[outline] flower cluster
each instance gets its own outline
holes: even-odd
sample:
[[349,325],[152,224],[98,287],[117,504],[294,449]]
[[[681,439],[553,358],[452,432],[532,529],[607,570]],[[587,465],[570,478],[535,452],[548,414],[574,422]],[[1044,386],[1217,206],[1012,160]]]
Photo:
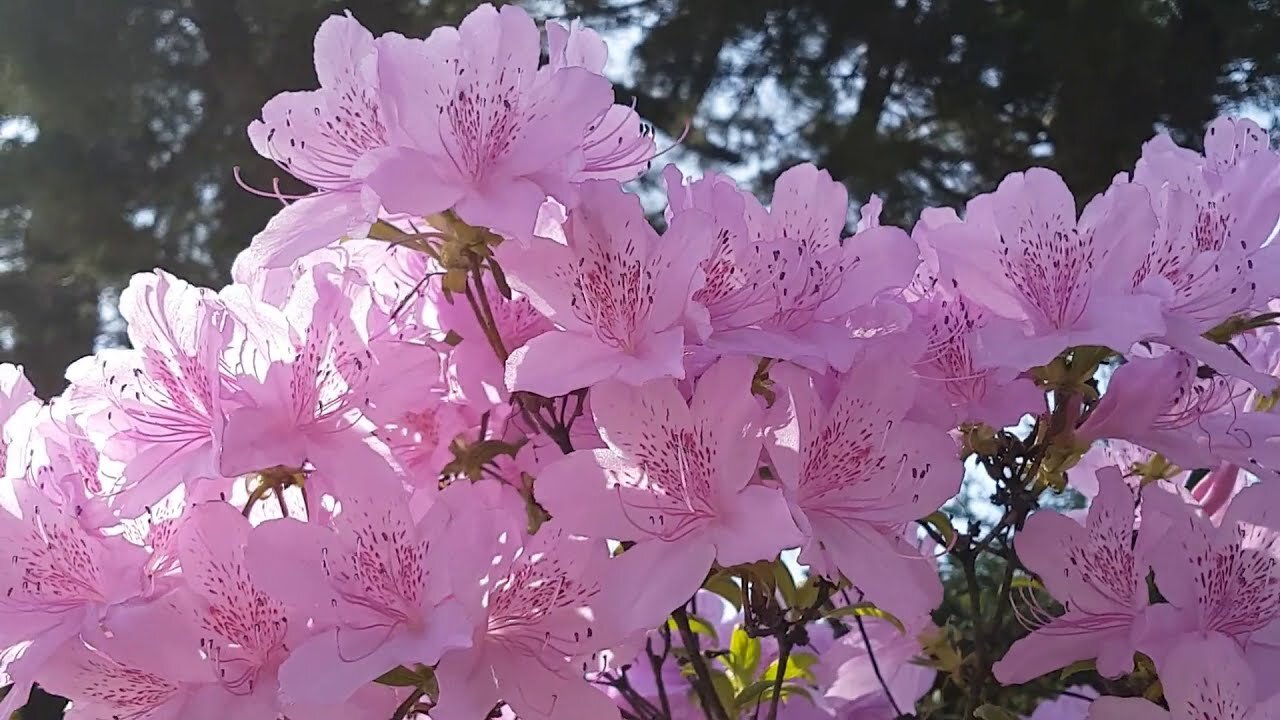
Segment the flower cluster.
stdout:
[[[879,199],[865,203],[851,233],[848,192],[829,173],[805,163],[780,174],[767,206],[720,173],[691,179],[669,165],[661,233],[622,184],[643,174],[660,151],[632,106],[615,103],[602,38],[577,24],[539,27],[522,9],[484,6],[424,39],[370,34],[351,16],[329,18],[316,35],[317,90],[278,94],[248,129],[254,148],[315,191],[285,204],[236,262],[233,284],[215,292],[158,271],[136,276],[120,298],[132,348],[105,350],[70,367],[66,393],[43,403],[14,366],[0,367],[0,526],[10,558],[0,565],[0,664],[13,686],[0,705],[0,718],[23,704],[33,683],[69,698],[80,718],[392,718],[566,720],[894,719],[942,682],[1019,684],[1084,661],[1102,678],[1160,678],[1148,696],[1048,702],[1035,717],[1268,719],[1280,712],[1267,684],[1280,660],[1280,423],[1276,411],[1280,270],[1271,239],[1280,216],[1280,157],[1255,123],[1225,117],[1209,126],[1203,155],[1156,136],[1133,168],[1085,205],[1047,168],[1015,173],[962,210],[928,209],[910,232],[879,223]],[[1003,599],[1031,631],[1002,657],[962,659],[937,621],[945,572],[996,544],[1010,565]],[[954,529],[941,511],[969,473],[997,481],[1008,513],[990,534]],[[1082,517],[1037,506],[1068,484],[1093,500]]]

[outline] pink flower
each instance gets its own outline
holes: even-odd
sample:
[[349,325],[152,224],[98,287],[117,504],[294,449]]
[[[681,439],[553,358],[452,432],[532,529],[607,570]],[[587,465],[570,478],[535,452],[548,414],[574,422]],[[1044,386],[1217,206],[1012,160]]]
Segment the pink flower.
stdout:
[[508,388],[554,397],[613,377],[635,386],[660,377],[683,378],[684,318],[704,277],[697,263],[705,255],[709,239],[707,215],[699,212],[682,213],[661,237],[647,224],[638,197],[624,193],[616,182],[592,181],[583,184],[581,204],[570,212],[565,228],[568,245],[537,238],[529,247],[503,246],[499,254],[514,287],[559,328],[535,337],[511,354],[506,367]]
[[910,371],[909,359],[896,354],[897,346],[868,351],[840,380],[836,398],[827,402],[815,378],[791,365],[770,369],[779,395],[773,409],[767,448],[795,518],[807,538],[799,559],[817,573],[836,580],[843,574],[869,601],[900,617],[917,617],[940,604],[943,590],[934,567],[903,539],[907,526],[937,509],[958,491],[962,474],[952,439],[939,428],[904,419],[914,401],[919,383]]
[[[713,173],[688,183],[675,165],[668,165],[663,172],[668,202],[668,222],[674,221],[686,213],[704,213],[711,218],[710,234],[716,239],[709,253],[700,263],[706,284],[695,291],[692,298],[696,305],[685,320],[689,329],[699,336],[748,328],[774,315],[778,308],[763,249],[756,242],[748,225],[747,206],[759,204],[752,195],[739,189],[730,177]],[[708,365],[717,354],[713,348],[706,348]]]
[[[893,707],[909,715],[933,685],[937,674],[937,670],[913,662],[923,653],[918,638],[921,634],[936,630],[931,621],[925,617],[908,621],[906,633],[884,620],[864,619],[865,638],[855,625],[828,648],[823,649],[813,670],[824,692],[820,701],[835,711],[835,717],[845,720],[881,720],[898,717]],[[885,681],[883,685],[876,673],[877,667]],[[892,699],[885,693],[886,684]],[[873,653],[876,665],[871,664]]]
[[[982,422],[997,428],[1015,424],[1023,415],[1043,408],[1045,393],[1017,369],[990,367],[981,362],[980,331],[987,325],[990,314],[985,308],[963,295],[953,278],[941,279],[938,259],[932,240],[936,229],[960,221],[951,210],[927,209],[911,232],[923,258],[909,289],[912,321],[926,334],[926,348],[916,363],[916,374],[936,392],[921,393],[921,402],[937,423],[948,428],[967,422]],[[872,204],[869,209],[878,211],[878,206]]]
[[1280,288],[1273,278],[1275,246],[1265,246],[1280,215],[1280,157],[1268,149],[1265,133],[1251,122],[1220,118],[1210,127],[1205,139],[1210,159],[1176,146],[1164,135],[1146,143],[1133,179],[1151,190],[1159,226],[1153,243],[1133,276],[1133,287],[1152,286],[1167,297],[1164,307],[1166,330],[1160,339],[1221,371],[1257,384],[1265,393],[1274,390],[1278,382],[1265,371],[1251,368],[1230,349],[1201,335],[1232,316],[1253,312],[1264,307]]
[[[466,720],[486,714],[501,699],[523,720],[574,720],[585,717],[617,720],[619,711],[607,695],[584,680],[584,674],[594,663],[595,652],[616,638],[615,628],[595,613],[604,585],[602,575],[609,556],[603,543],[572,537],[555,523],[543,526],[537,534],[520,542],[519,529],[509,519],[498,519],[492,527],[508,530],[481,543],[475,559],[485,561],[477,568],[484,579],[474,587],[483,593],[473,647],[447,653],[436,670],[443,690],[431,716],[440,720]],[[496,540],[507,542],[494,553],[485,554]]]
[[993,668],[996,678],[1003,684],[1020,684],[1077,661],[1097,657],[1097,669],[1104,677],[1116,677],[1132,670],[1133,658],[1145,626],[1141,621],[1148,604],[1147,582],[1149,549],[1157,533],[1144,531],[1133,541],[1137,499],[1115,468],[1100,478],[1100,488],[1083,525],[1060,513],[1044,510],[1033,513],[1015,539],[1015,549],[1021,562],[1041,579],[1047,591],[1067,609],[1063,616],[1030,618],[1041,625],[1029,635],[1017,641]]
[[637,542],[617,560],[632,569],[630,577],[650,579],[627,600],[636,614],[635,627],[651,626],[694,594],[714,560],[725,566],[774,558],[779,551],[798,544],[799,536],[778,489],[752,482],[760,463],[762,410],[749,389],[755,364],[746,358],[723,358],[698,380],[692,400],[686,403],[672,380],[656,380],[638,388],[617,382],[603,383],[592,389],[593,413],[608,448],[575,452],[542,470],[535,484],[535,498],[567,530],[594,538]]
[[[41,688],[68,698],[83,717],[157,719],[202,717],[201,713],[217,696],[218,690],[212,676],[194,652],[175,663],[167,649],[154,648],[167,662],[124,662],[113,656],[120,650],[114,646],[111,654],[85,644],[77,639],[68,643],[40,675]],[[174,638],[169,636],[156,645],[171,643]]]
[[222,391],[231,381],[221,372],[220,357],[230,342],[231,322],[225,307],[210,290],[194,287],[158,269],[155,273],[135,275],[121,296],[120,306],[134,350],[100,356],[99,369],[92,382],[99,386],[93,391],[103,399],[89,432],[102,436],[101,455],[123,464],[122,475],[111,504],[117,513],[131,518],[184,482],[222,478],[216,462],[215,432],[222,413]]
[[103,470],[99,450],[80,426],[78,416],[68,408],[69,403],[59,397],[40,409],[31,430],[27,451],[26,476],[34,486],[58,505],[62,511],[76,517],[89,529],[113,526],[117,522],[109,505],[111,497],[117,493],[116,482],[109,471]]
[[1176,499],[1165,500],[1157,510],[1173,523],[1161,551],[1153,556],[1157,584],[1163,596],[1187,618],[1192,629],[1233,636],[1241,645],[1253,634],[1280,618],[1280,491],[1273,483],[1265,482],[1244,489],[1233,498],[1218,526],[1193,507]]
[[1268,698],[1265,693],[1274,690],[1274,685],[1259,685],[1237,646],[1228,638],[1216,633],[1186,638],[1165,661],[1156,664],[1169,710],[1164,709],[1142,698],[1103,697],[1093,701],[1089,709],[1088,720],[1252,720],[1270,720],[1280,715],[1280,695],[1274,693]]
[[389,33],[378,41],[378,79],[388,114],[393,117],[392,147],[369,157],[362,170],[389,212],[428,216],[451,208],[466,222],[520,238],[531,236],[539,208],[548,195],[573,204],[575,182],[586,167],[584,144],[612,107],[611,83],[600,75],[582,66],[539,67],[541,36],[533,20],[520,7],[482,5],[470,13],[457,28],[439,27],[424,42]]
[[[1201,377],[1195,359],[1181,352],[1173,351],[1158,357],[1133,357],[1113,372],[1101,399],[1077,430],[1076,438],[1084,443],[1106,438],[1125,440],[1162,454],[1170,461],[1184,468],[1213,467],[1228,450],[1240,448],[1241,440],[1229,433],[1231,424],[1240,422],[1233,410],[1234,389],[1226,379],[1219,376]],[[1226,427],[1214,416],[1221,411]]]
[[142,551],[117,537],[105,537],[87,530],[73,516],[60,512],[41,494],[23,481],[6,483],[0,501],[0,534],[9,555],[0,570],[0,656],[0,669],[14,685],[0,704],[0,716],[7,716],[25,704],[30,688],[59,649],[83,632],[91,632],[117,607],[142,593]]
[[[655,155],[655,146],[651,130],[644,125],[632,106],[615,104],[589,124],[582,148],[582,167],[574,177],[579,180],[594,179],[612,179],[624,182],[642,175]],[[594,31],[583,26],[575,19],[566,27],[559,22],[546,22],[549,62],[549,68],[554,71],[566,67],[580,67],[603,77],[608,49],[602,37]]]
[[219,426],[218,464],[222,473],[230,477],[278,467],[302,469],[308,464],[333,476],[349,473],[390,475],[384,451],[369,444],[373,427],[356,426],[361,420],[360,407],[370,395],[369,380],[374,364],[366,337],[353,317],[353,299],[359,279],[328,264],[319,264],[307,270],[294,285],[283,312],[287,321],[281,329],[287,343],[265,349],[259,362],[241,363],[237,377],[236,403]]
[[950,428],[966,422],[981,422],[998,428],[1014,424],[1024,415],[1043,410],[1045,393],[1032,381],[1013,369],[982,367],[975,355],[981,330],[985,326],[987,313],[962,295],[939,286],[929,298],[913,303],[915,317],[926,329],[929,344],[914,367],[920,379],[936,391],[924,394],[924,401],[943,406],[935,411],[941,426]]
[[[436,321],[444,332],[455,332],[462,339],[449,352],[447,362],[448,379],[470,406],[480,410],[505,404],[510,398],[505,382],[505,364],[487,339],[474,313],[465,301],[456,300],[452,304],[433,292],[437,315]],[[491,280],[485,280],[484,289],[496,329],[506,351],[511,352],[523,347],[531,340],[555,328],[529,299],[517,292],[510,298],[503,297]]]
[[255,150],[293,176],[315,187],[315,193],[298,198],[283,208],[254,239],[249,249],[237,260],[238,267],[287,267],[294,259],[350,235],[363,235],[378,217],[380,201],[353,169],[370,152],[389,144],[388,118],[378,83],[378,46],[371,34],[349,15],[328,17],[321,25],[315,37],[315,66],[320,85],[318,90],[280,93],[263,106],[262,119],[253,121],[248,131]]
[[1091,688],[1086,686],[1068,688],[1073,695],[1063,694],[1055,698],[1043,701],[1039,704],[1027,720],[1083,720],[1087,717],[1092,700],[1084,698],[1097,698],[1097,692]]
[[[790,168],[777,179],[772,205],[768,211],[748,196],[744,196],[747,231],[752,234],[749,247],[740,251],[720,245],[716,259],[727,251],[738,257],[751,252],[761,257],[739,260],[740,267],[754,276],[744,280],[719,279],[732,285],[759,283],[772,297],[769,315],[759,320],[732,314],[708,341],[715,350],[789,360],[819,371],[829,366],[842,370],[848,368],[861,345],[848,329],[849,314],[869,304],[883,292],[904,288],[910,281],[918,263],[917,249],[902,230],[888,226],[869,227],[848,238],[842,238],[848,207],[847,190],[825,171],[807,163]],[[721,260],[713,266],[720,272],[734,272]],[[759,312],[753,298],[751,313]]]
[[[178,550],[185,586],[160,601],[178,616],[193,626],[200,654],[225,693],[220,700],[225,712],[239,717],[273,719],[279,711],[277,671],[293,644],[305,636],[305,616],[290,611],[282,602],[260,590],[252,580],[245,560],[251,525],[234,507],[222,502],[208,502],[189,508],[178,533]],[[170,642],[192,644],[191,632],[178,636]]]
[[[965,221],[938,226],[930,236],[941,260],[944,276],[954,277],[962,294],[985,307],[992,315],[989,326],[980,332],[983,363],[1021,370],[1046,363],[1068,347],[1099,344],[1124,353],[1138,340],[1157,336],[1164,330],[1158,296],[1134,293],[1128,280],[1151,243],[1156,224],[1147,191],[1139,185],[1118,183],[1089,203],[1077,219],[1074,197],[1059,176],[1050,170],[1034,168],[1007,176],[995,192],[975,198],[968,203]],[[1118,305],[1126,308],[1124,313],[1113,312]]]
[[346,494],[329,528],[286,518],[262,524],[250,534],[247,555],[250,573],[256,585],[287,606],[311,618],[320,630],[292,649],[280,669],[281,691],[291,700],[330,704],[345,702],[356,690],[399,665],[435,664],[447,650],[470,646],[472,630],[460,604],[452,598],[447,564],[436,540],[441,536],[447,513],[435,512],[415,523],[403,497],[389,492],[370,497]]
[[[8,363],[0,363],[0,474],[6,477],[21,474],[25,458],[21,457],[33,412],[40,406],[40,402],[36,399],[32,385],[26,378],[22,368]],[[18,446],[18,452],[13,453],[12,467],[10,457],[10,447]]]

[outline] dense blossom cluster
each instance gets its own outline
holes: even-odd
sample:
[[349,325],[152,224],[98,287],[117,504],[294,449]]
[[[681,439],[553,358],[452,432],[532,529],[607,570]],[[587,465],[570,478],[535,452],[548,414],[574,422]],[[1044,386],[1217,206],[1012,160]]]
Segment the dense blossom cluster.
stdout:
[[[14,366],[0,368],[1,492],[0,645],[9,682],[0,717],[23,704],[33,683],[69,698],[79,718],[393,718],[565,720],[891,719],[907,713],[948,673],[965,679],[936,620],[949,552],[972,549],[939,512],[971,472],[1001,481],[1021,575],[1011,608],[1032,631],[988,664],[999,683],[1018,684],[1085,661],[1103,678],[1158,675],[1162,692],[1090,700],[1092,689],[1045,703],[1034,718],[1263,720],[1280,716],[1280,415],[1274,411],[1280,341],[1269,309],[1280,293],[1274,233],[1280,211],[1280,156],[1253,122],[1224,118],[1209,126],[1202,155],[1156,136],[1132,169],[1083,206],[1052,170],[1015,173],[962,210],[928,209],[910,232],[880,224],[874,197],[850,234],[847,190],[826,172],[806,163],[781,173],[767,206],[719,173],[691,179],[665,168],[667,208],[660,233],[624,186],[661,154],[632,106],[615,103],[600,36],[576,24],[539,27],[519,8],[485,6],[425,39],[370,34],[350,16],[327,19],[315,39],[319,89],[275,96],[248,130],[255,149],[316,190],[285,204],[235,264],[235,283],[215,292],[158,271],[136,276],[120,299],[132,349],[106,350],[72,365],[66,393],[43,403]],[[1086,513],[1035,508],[1067,484],[1092,499]],[[798,548],[798,567],[778,560]]]

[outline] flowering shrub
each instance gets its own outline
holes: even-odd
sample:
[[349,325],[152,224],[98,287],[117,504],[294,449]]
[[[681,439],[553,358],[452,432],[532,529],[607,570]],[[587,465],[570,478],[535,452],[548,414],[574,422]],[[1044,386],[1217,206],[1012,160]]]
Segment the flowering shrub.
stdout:
[[[874,197],[849,235],[847,191],[826,172],[806,163],[782,173],[767,207],[722,174],[690,179],[667,166],[665,230],[657,232],[624,186],[661,154],[632,107],[615,103],[600,36],[576,24],[539,27],[520,9],[485,6],[425,39],[371,35],[351,17],[330,17],[316,35],[318,89],[275,96],[248,130],[255,149],[316,190],[285,205],[236,262],[233,284],[214,292],[159,271],[136,276],[120,299],[133,349],[103,351],[68,368],[69,390],[45,404],[14,366],[0,370],[4,462],[0,626],[9,691],[0,718],[22,705],[34,683],[71,699],[77,718],[390,718],[566,720],[890,719],[910,715],[944,688],[960,688],[965,717],[1010,718],[1017,712],[990,703],[998,688],[1065,671],[1094,679],[1035,709],[1034,718],[1280,718],[1280,419],[1276,405],[1280,274],[1271,238],[1280,216],[1280,157],[1255,123],[1223,117],[1208,128],[1203,155],[1156,136],[1133,168],[1084,206],[1049,169],[1015,173],[962,210],[927,209],[911,232],[880,224]],[[998,523],[954,528],[943,511],[968,473],[994,481]],[[946,599],[942,575],[968,581],[969,636],[936,612]],[[995,556],[1004,562],[994,604],[982,605],[980,565]],[[1091,499],[1086,513],[1040,508],[1069,486]],[[1013,616],[1029,630],[1004,653],[989,631]]]

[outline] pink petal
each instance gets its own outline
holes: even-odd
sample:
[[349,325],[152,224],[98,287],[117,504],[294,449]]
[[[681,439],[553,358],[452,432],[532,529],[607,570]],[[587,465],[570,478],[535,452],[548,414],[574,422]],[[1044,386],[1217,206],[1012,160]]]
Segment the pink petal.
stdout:
[[1171,720],[1173,716],[1170,712],[1151,702],[1142,698],[1101,697],[1095,700],[1090,704],[1088,712],[1088,720]]
[[776,558],[780,552],[799,546],[804,541],[780,490],[759,485],[752,485],[744,488],[734,496],[723,501],[717,523],[712,532],[716,549],[716,562],[726,567]]
[[529,391],[549,398],[567,394],[577,389],[591,386],[617,373],[625,357],[619,350],[602,343],[593,336],[571,332],[551,331],[534,338],[509,356],[505,372],[505,386],[512,391]]
[[337,243],[341,238],[365,234],[376,215],[368,211],[358,192],[324,192],[295,201],[280,210],[253,239],[250,246],[237,261],[238,266],[286,267],[298,258],[314,250]]

